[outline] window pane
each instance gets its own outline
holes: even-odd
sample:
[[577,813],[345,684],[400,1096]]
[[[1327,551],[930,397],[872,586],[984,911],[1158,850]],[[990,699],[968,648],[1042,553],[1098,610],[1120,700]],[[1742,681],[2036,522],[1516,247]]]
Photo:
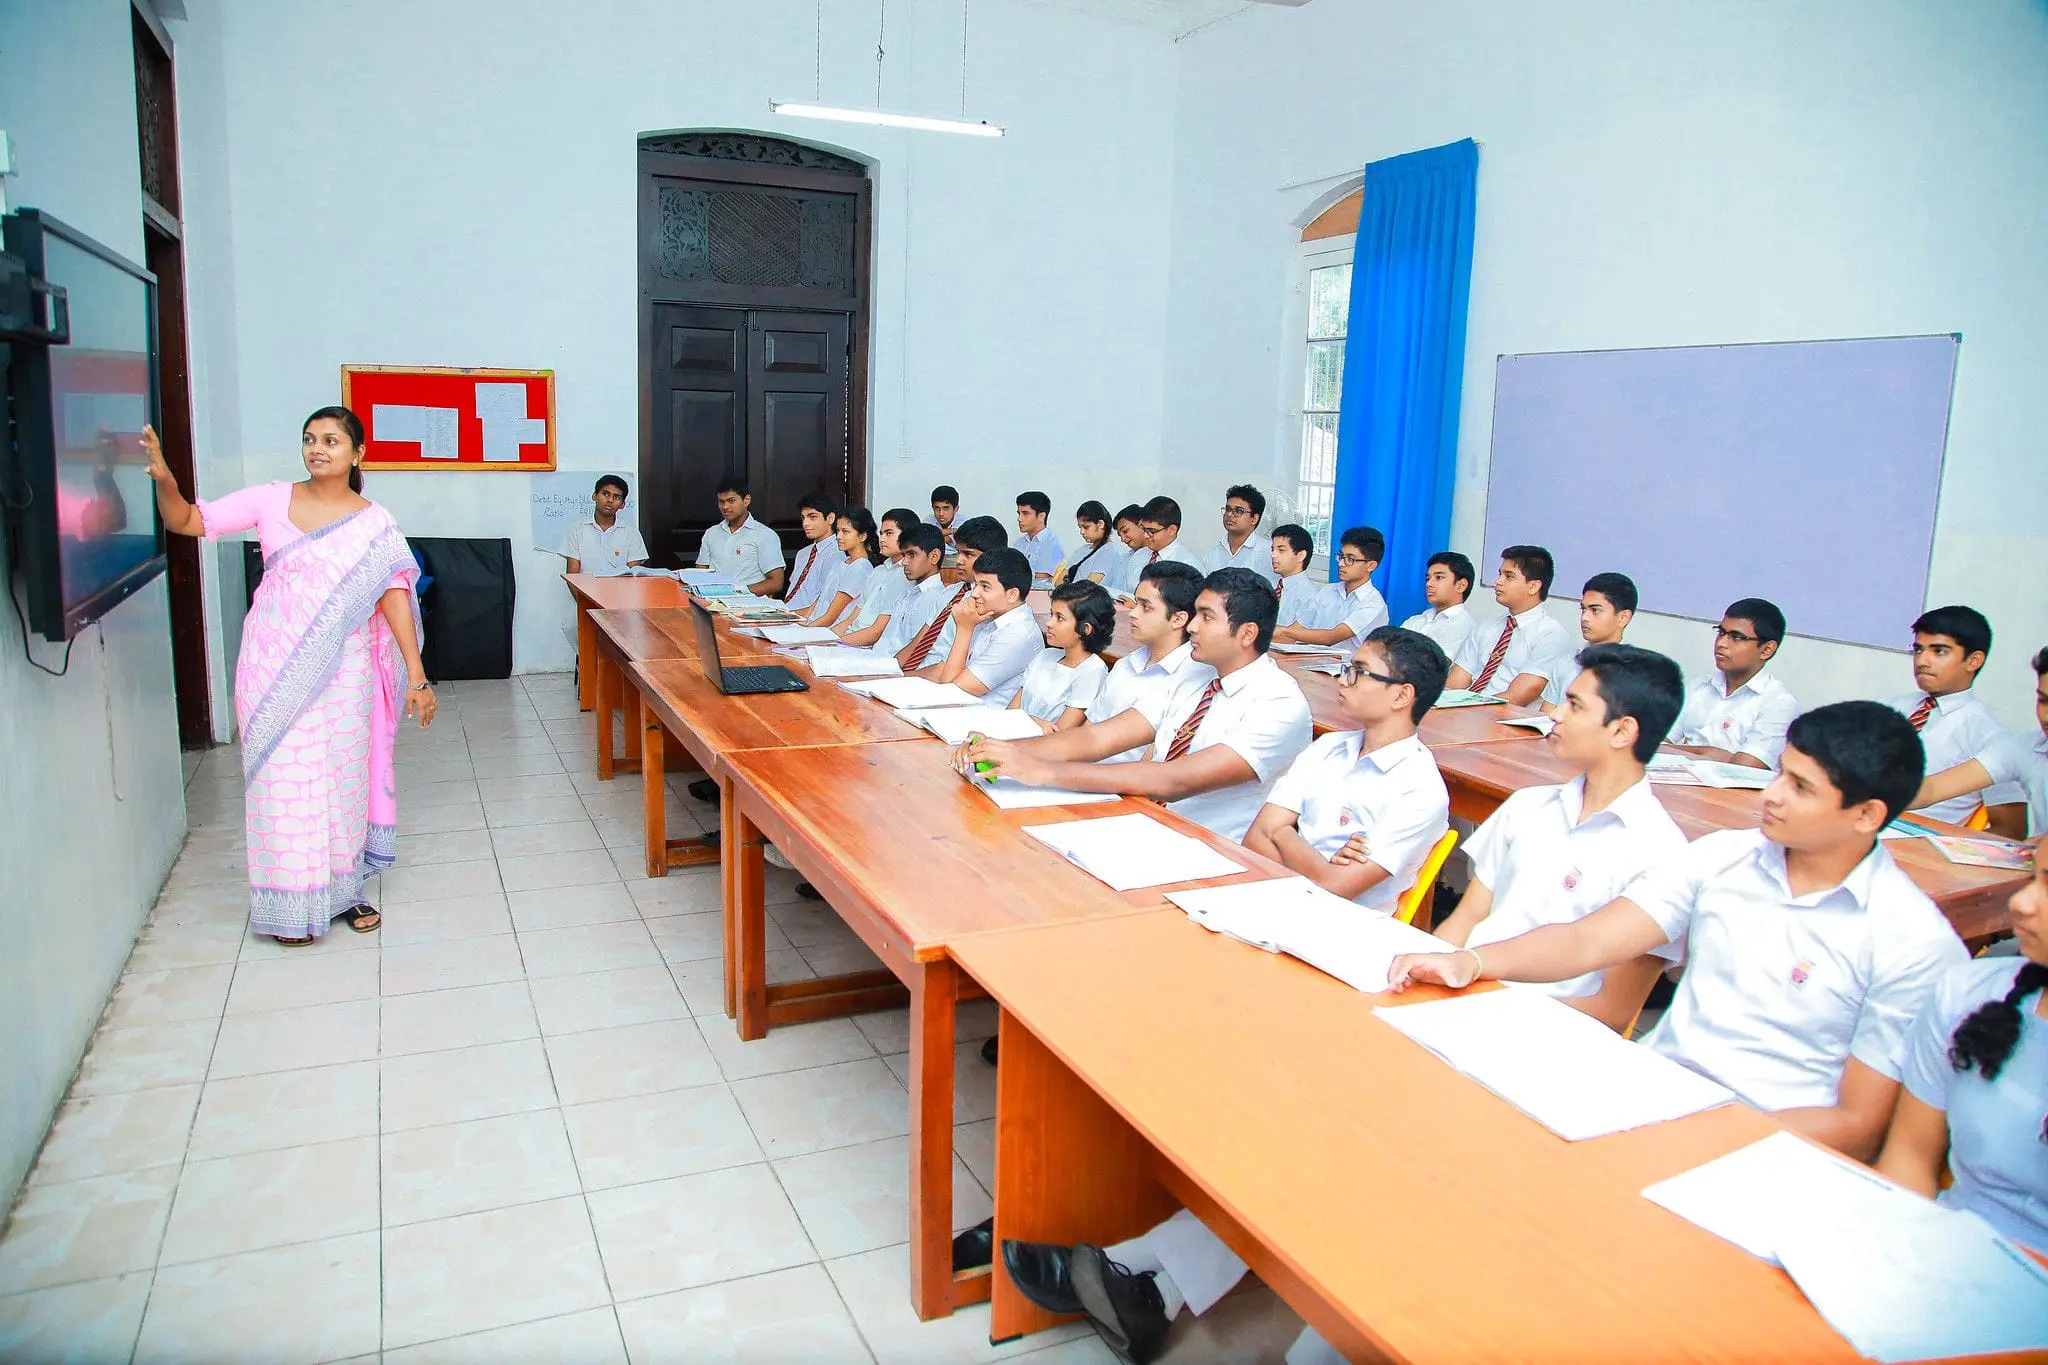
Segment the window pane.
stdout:
[[1331,539],[1331,524],[1333,500],[1333,488],[1328,485],[1304,484],[1298,488],[1297,497],[1300,524],[1311,533],[1315,540],[1318,554],[1328,555]]
[[1336,412],[1340,407],[1342,376],[1346,343],[1342,340],[1308,342],[1305,370],[1304,410],[1310,411]]
[[1343,338],[1347,333],[1347,320],[1352,268],[1350,263],[1312,269],[1309,278],[1309,314],[1308,335],[1310,339]]
[[1333,484],[1335,479],[1337,414],[1332,413],[1306,415],[1303,420],[1299,481],[1304,484]]

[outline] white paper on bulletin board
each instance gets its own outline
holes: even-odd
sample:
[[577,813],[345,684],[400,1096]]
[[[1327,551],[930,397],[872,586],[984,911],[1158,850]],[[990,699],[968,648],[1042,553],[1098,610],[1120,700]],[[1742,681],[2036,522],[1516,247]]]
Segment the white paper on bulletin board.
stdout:
[[[534,549],[558,554],[563,552],[568,531],[573,525],[594,516],[593,495],[596,482],[605,473],[599,469],[536,474],[531,476],[531,517],[532,545]],[[633,481],[629,476],[619,475],[628,484],[628,497],[619,515],[630,522],[637,516],[637,503],[631,490]]]

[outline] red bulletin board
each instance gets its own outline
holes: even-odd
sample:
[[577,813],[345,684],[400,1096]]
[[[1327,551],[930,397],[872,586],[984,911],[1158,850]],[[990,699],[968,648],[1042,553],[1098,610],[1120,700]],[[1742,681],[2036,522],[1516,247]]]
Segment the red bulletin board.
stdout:
[[556,469],[556,418],[552,370],[344,365],[341,380],[342,403],[364,420],[367,436],[363,469],[371,471],[550,471]]

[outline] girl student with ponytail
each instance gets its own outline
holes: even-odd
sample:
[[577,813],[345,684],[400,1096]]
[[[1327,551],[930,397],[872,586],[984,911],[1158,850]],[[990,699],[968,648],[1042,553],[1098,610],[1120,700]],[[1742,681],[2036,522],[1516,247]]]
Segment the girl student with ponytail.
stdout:
[[[2020,955],[1977,958],[1950,968],[1934,982],[1912,1031],[1902,1077],[1903,1086],[1877,1167],[1883,1175],[1947,1205],[1976,1212],[2005,1236],[2038,1250],[2048,1251],[2048,988],[2048,845],[2036,843],[2034,878],[2011,897],[2008,908]],[[1938,1190],[1944,1162],[1954,1179],[1949,1189]]]

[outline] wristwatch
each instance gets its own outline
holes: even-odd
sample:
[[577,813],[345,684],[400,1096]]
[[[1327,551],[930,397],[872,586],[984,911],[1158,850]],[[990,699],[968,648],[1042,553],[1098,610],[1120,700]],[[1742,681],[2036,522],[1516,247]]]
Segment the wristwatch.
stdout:
[[431,689],[432,685],[430,681],[423,681],[419,683],[411,686],[409,690],[415,692]]

